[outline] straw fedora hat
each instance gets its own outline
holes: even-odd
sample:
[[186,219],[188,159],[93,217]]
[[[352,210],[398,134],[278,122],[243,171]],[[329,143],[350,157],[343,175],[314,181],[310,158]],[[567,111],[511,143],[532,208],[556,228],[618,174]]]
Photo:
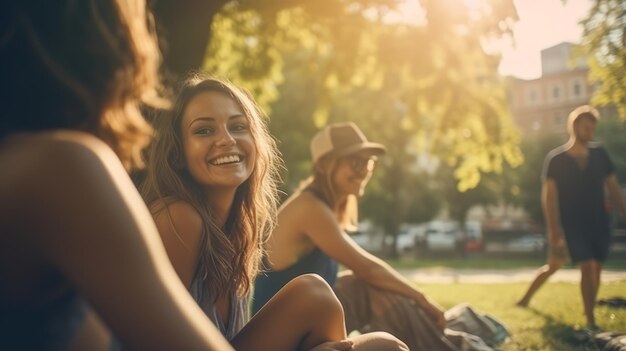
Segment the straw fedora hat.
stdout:
[[338,157],[348,155],[361,150],[371,150],[372,154],[379,155],[384,154],[387,150],[382,144],[369,142],[357,125],[352,122],[342,122],[340,123],[334,123],[327,126],[314,135],[311,141],[310,147],[313,163],[317,163],[318,160],[324,156],[331,155]]

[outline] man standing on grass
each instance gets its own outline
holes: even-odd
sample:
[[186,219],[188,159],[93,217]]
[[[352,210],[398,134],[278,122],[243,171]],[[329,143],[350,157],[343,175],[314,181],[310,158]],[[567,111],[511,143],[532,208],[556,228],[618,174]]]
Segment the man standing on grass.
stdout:
[[571,112],[568,119],[568,130],[570,137],[567,143],[551,151],[546,158],[542,175],[543,181],[542,204],[551,246],[549,263],[540,268],[524,297],[518,302],[518,306],[526,306],[535,292],[561,265],[568,250],[572,263],[580,264],[581,276],[580,286],[588,328],[593,330],[597,329],[594,316],[595,303],[600,284],[601,267],[608,255],[610,240],[609,214],[605,202],[605,189],[609,192],[611,198],[618,208],[622,216],[626,219],[626,203],[614,172],[614,166],[605,149],[598,145],[591,143],[599,117],[598,111],[591,106],[583,105]]

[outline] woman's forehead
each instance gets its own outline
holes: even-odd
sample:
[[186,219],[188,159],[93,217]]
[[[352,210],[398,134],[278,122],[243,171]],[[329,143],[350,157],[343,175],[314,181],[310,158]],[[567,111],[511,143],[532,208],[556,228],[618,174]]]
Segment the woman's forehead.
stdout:
[[213,91],[206,91],[198,94],[191,98],[187,104],[183,112],[182,121],[190,122],[190,121],[198,118],[217,119],[227,118],[233,116],[244,115],[242,108],[238,105],[234,99],[222,93]]

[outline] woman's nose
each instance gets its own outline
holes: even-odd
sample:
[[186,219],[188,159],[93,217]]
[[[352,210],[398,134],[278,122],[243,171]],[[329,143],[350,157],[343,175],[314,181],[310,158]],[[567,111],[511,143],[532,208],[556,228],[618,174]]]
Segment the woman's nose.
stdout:
[[231,133],[227,130],[222,130],[219,134],[218,136],[217,145],[222,146],[230,146],[235,144],[236,142],[234,138]]

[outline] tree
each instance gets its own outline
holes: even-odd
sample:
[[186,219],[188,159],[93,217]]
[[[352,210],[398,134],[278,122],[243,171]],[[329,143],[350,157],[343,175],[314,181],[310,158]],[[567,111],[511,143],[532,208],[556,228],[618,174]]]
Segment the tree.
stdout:
[[542,181],[541,176],[545,158],[549,151],[565,142],[563,135],[553,134],[544,134],[528,138],[523,142],[521,146],[525,161],[517,170],[519,175],[520,201],[521,204],[534,222],[543,224],[544,220],[541,202]]
[[622,119],[626,121],[626,2],[619,0],[596,0],[588,16],[582,23],[584,27],[584,33],[581,47],[583,52],[587,54],[590,70],[589,78],[598,84],[598,89],[595,93],[592,101],[595,105],[604,106],[612,105],[616,107]]
[[168,84],[172,85],[190,71],[197,70],[201,67],[204,60],[207,47],[211,37],[211,23],[214,17],[229,0],[213,0],[209,1],[193,0],[155,0],[150,2],[152,11],[154,13],[159,42],[164,58],[163,72]]
[[603,116],[598,125],[596,136],[606,148],[614,164],[616,171],[616,175],[621,184],[626,185],[626,121],[621,121]]
[[389,149],[373,182],[381,187],[371,186],[370,197],[363,200],[366,209],[368,198],[377,199],[377,207],[389,214],[379,221],[394,235],[400,224],[406,220],[424,188],[416,187],[413,181],[426,171],[416,163],[425,154],[455,169],[452,181],[460,192],[477,187],[486,173],[499,173],[505,165],[516,166],[522,162],[518,136],[507,107],[503,81],[497,73],[498,56],[484,51],[483,41],[509,34],[516,15],[512,0],[485,0],[479,3],[460,0],[422,0],[420,11],[413,15],[421,21],[405,23],[389,19],[402,0],[283,0],[260,2],[242,1],[223,1],[218,13],[211,13],[211,34],[203,69],[229,79],[248,88],[270,116],[272,131],[279,141],[288,171],[285,175],[289,190],[310,170],[308,143],[314,132],[329,122],[348,120],[355,121],[371,139],[384,143]]

